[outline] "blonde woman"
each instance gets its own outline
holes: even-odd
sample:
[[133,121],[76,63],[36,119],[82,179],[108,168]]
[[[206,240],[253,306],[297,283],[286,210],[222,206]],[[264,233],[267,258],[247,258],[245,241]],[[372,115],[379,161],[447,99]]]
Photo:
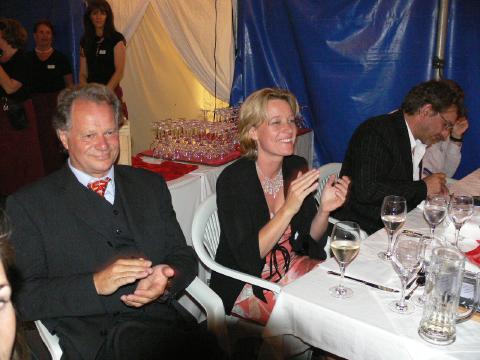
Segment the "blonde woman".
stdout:
[[[335,182],[334,176],[330,178],[322,195],[322,206],[317,210],[313,197],[318,185],[319,173],[317,169],[308,170],[306,159],[293,155],[297,131],[295,120],[299,110],[298,102],[292,93],[281,89],[265,88],[252,93],[241,106],[239,128],[241,146],[244,156],[223,171],[217,182],[217,200],[221,234],[216,260],[226,266],[282,284],[290,282],[312,269],[320,260],[325,258],[323,234],[327,228],[329,213],[344,204],[350,180],[345,177]],[[274,294],[214,272],[210,285],[222,298],[227,312],[262,324],[266,323],[275,302]]]

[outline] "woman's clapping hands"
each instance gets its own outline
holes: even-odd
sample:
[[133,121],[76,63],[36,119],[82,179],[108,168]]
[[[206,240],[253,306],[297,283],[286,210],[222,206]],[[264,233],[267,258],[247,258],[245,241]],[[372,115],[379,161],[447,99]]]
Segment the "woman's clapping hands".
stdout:
[[335,175],[331,175],[328,180],[325,186],[321,195],[321,209],[318,211],[329,212],[333,211],[343,205],[347,197],[351,180],[346,176],[336,179]]

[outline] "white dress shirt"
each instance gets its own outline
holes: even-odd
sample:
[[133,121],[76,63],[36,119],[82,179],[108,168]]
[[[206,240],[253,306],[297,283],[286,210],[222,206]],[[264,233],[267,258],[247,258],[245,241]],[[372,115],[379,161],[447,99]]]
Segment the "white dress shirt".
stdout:
[[409,137],[412,156],[413,170],[413,180],[416,181],[420,180],[421,178],[420,162],[421,162],[426,150],[426,145],[419,140],[414,138],[413,134],[411,131],[407,121],[405,121],[407,126]]

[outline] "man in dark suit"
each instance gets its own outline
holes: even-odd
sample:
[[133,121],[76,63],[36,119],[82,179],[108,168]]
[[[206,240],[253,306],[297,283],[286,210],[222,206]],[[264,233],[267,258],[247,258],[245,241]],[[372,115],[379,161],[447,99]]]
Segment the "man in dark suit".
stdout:
[[380,209],[384,197],[388,195],[397,195],[405,197],[409,211],[425,199],[427,194],[448,193],[445,184],[445,173],[436,173],[421,179],[420,173],[421,161],[426,147],[448,137],[460,114],[464,113],[462,97],[447,82],[431,80],[420,84],[412,88],[406,96],[399,111],[369,119],[357,128],[351,139],[342,165],[341,174],[349,176],[352,180],[350,197],[344,206],[332,215],[339,219],[357,221],[366,232],[372,233],[383,227],[380,217]]
[[49,330],[58,335],[66,359],[138,359],[189,358],[203,353],[207,358],[217,358],[216,342],[198,327],[194,318],[176,302],[175,297],[183,291],[196,276],[197,263],[191,248],[187,246],[172,207],[170,194],[164,180],[154,173],[114,164],[119,152],[118,126],[121,115],[120,103],[115,94],[103,85],[91,84],[66,90],[60,94],[54,125],[62,143],[69,153],[69,160],[64,168],[10,196],[7,200],[7,211],[14,225],[11,239],[16,249],[17,263],[22,280],[17,306],[23,320],[42,320]]

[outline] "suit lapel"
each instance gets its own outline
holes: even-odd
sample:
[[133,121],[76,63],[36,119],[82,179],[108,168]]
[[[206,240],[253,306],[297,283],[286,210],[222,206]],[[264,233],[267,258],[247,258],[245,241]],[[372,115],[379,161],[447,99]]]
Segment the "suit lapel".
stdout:
[[96,206],[94,202],[100,200],[97,199],[98,195],[81,184],[79,182],[67,165],[63,168],[64,176],[63,175],[64,181],[60,187],[63,191],[67,205],[75,216],[80,219],[88,226],[105,237],[110,237],[104,226],[104,222],[102,218],[98,216],[98,212],[93,210]]
[[395,115],[395,122],[394,120],[395,128],[394,130],[397,135],[398,143],[398,147],[400,155],[404,168],[405,174],[407,174],[408,179],[413,179],[413,168],[412,155],[407,125],[404,119],[403,113],[399,110]]

